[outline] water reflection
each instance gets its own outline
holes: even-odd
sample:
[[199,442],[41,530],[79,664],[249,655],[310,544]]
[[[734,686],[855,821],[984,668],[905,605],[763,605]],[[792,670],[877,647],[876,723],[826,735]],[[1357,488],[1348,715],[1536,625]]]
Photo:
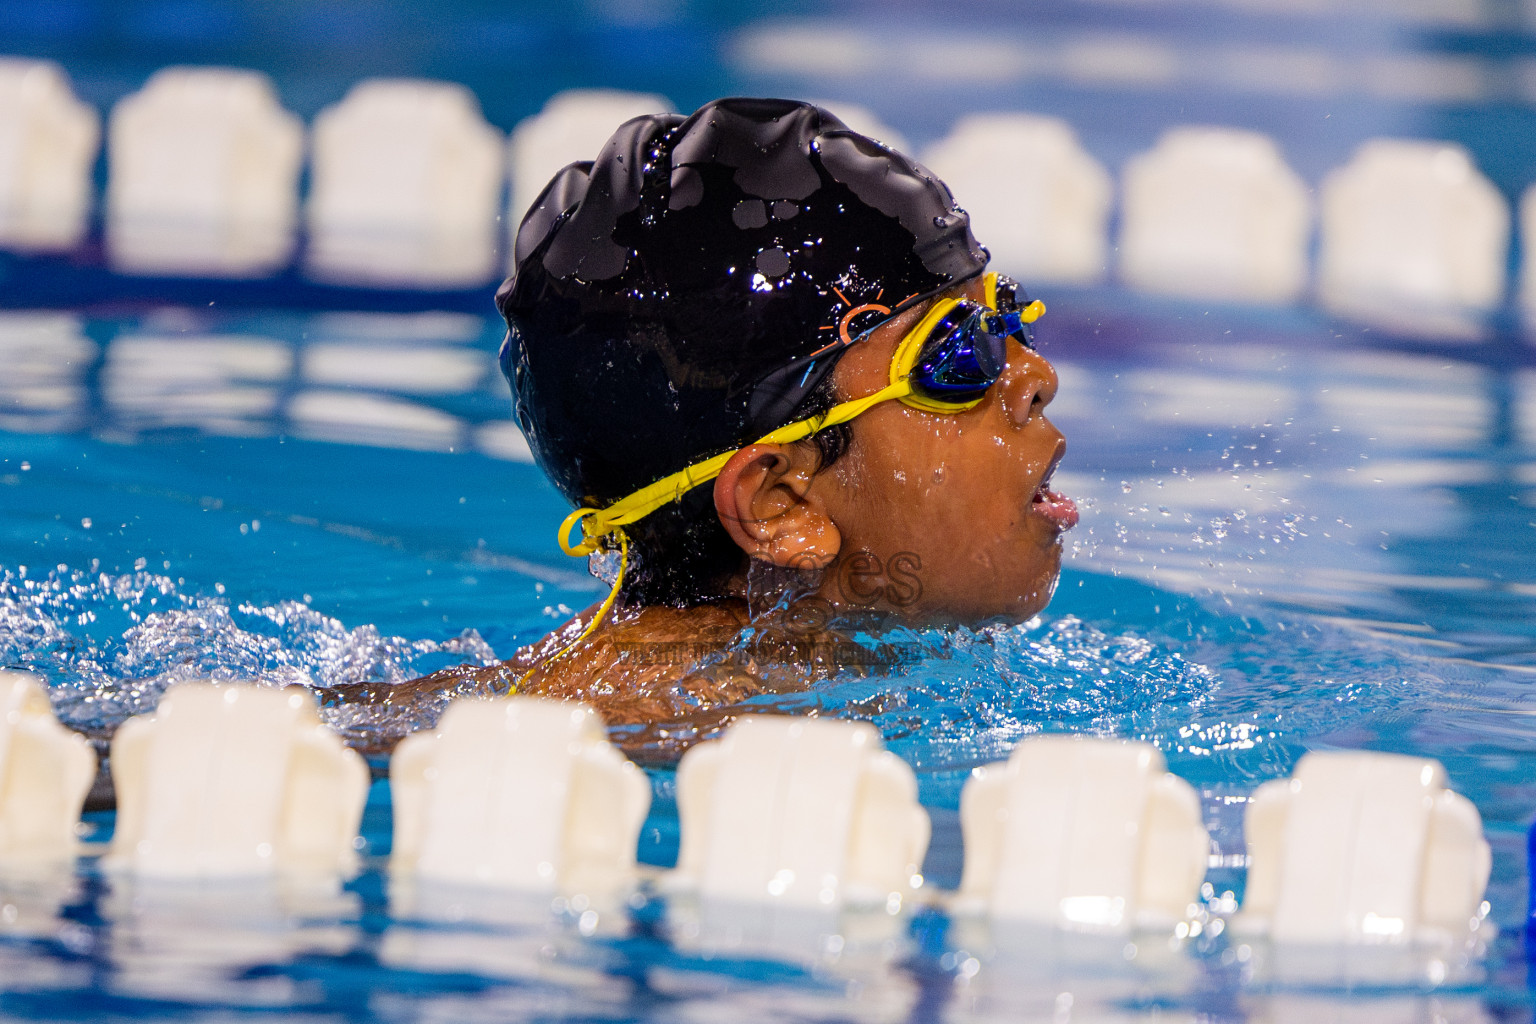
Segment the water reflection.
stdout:
[[178,429],[229,437],[290,434],[315,440],[424,451],[475,451],[504,461],[531,462],[526,442],[508,417],[505,387],[493,360],[499,329],[485,318],[451,313],[398,314],[328,313],[308,317],[276,316],[257,323],[170,308],[133,320],[92,322],[89,337],[80,319],[72,314],[0,312],[0,361],[8,370],[0,385],[0,429],[26,433],[90,432],[124,441]]
[[269,882],[153,883],[101,877],[89,866],[78,876],[0,880],[0,1014],[52,1019],[148,1018],[208,1022],[255,1014],[352,1021],[555,1019],[912,1022],[1064,1021],[1112,1024],[1157,1020],[1313,1024],[1320,1020],[1382,1024],[1475,1023],[1502,1019],[1466,988],[1481,977],[1473,955],[1415,948],[1276,950],[1223,935],[1219,916],[1201,912],[1201,935],[1092,936],[920,911],[912,917],[678,903],[642,896],[599,909],[580,902],[452,887],[417,888],[383,897],[384,877],[370,870],[345,890]]
[[90,417],[89,394],[84,380],[97,355],[98,347],[83,335],[78,318],[69,314],[0,312],[0,364],[6,371],[0,378],[0,429],[29,432],[72,431],[84,426]]
[[1062,483],[1088,497],[1095,510],[1076,540],[1075,564],[1123,573],[1184,592],[1245,596],[1331,615],[1399,622],[1411,634],[1420,623],[1452,642],[1479,647],[1473,623],[1493,615],[1504,635],[1528,636],[1527,592],[1536,579],[1536,537],[1524,498],[1536,453],[1510,426],[1524,417],[1524,370],[1495,361],[1485,365],[1420,353],[1300,348],[1241,343],[1160,347],[1147,355],[1155,370],[1066,356],[1066,386],[1081,391],[1055,415],[1074,445]]
[[482,352],[464,349],[334,342],[308,345],[303,351],[301,375],[304,380],[318,384],[359,386],[415,394],[457,394],[482,384],[490,367]]
[[1337,1021],[1341,1024],[1440,1024],[1489,1024],[1499,1018],[1483,1001],[1467,991],[1484,980],[1481,944],[1465,949],[1389,946],[1347,949],[1309,948],[1278,949],[1256,942],[1246,975],[1251,988],[1249,1020],[1266,1024],[1314,1024],[1319,1020]]
[[909,937],[910,919],[883,911],[744,904],[722,900],[681,898],[668,901],[665,928],[676,956],[652,977],[656,987],[673,997],[704,1001],[732,1017],[751,1020],[840,1018],[852,1021],[891,1022],[919,1018],[935,1007],[927,1000],[921,973],[911,970],[910,959],[918,953]]
[[287,412],[294,434],[311,439],[367,444],[403,449],[449,451],[465,444],[463,424],[453,415],[434,408],[387,396],[333,390],[307,389],[294,396],[288,405]]
[[110,965],[110,988],[116,994],[134,999],[209,1006],[286,1006],[302,1001],[300,988],[291,977],[252,969],[314,955],[342,955],[356,943],[356,930],[348,923],[358,915],[358,898],[333,886],[306,887],[251,879],[220,883],[162,882],[112,878],[97,910],[108,923],[98,955]]
[[1068,933],[1019,924],[962,921],[953,927],[951,960],[956,970],[956,1010],[950,1020],[981,1023],[1025,1020],[1070,1021],[1076,1024],[1127,1024],[1132,1021],[1154,1020],[1192,1024],[1199,1019],[1192,1004],[1202,984],[1201,963],[1189,955],[1184,943],[1167,936],[1111,937]]
[[181,426],[199,427],[211,433],[239,435],[270,432],[270,424],[280,399],[279,387],[291,373],[292,353],[281,342],[269,338],[214,336],[168,336],[130,334],[116,338],[109,348],[101,383],[104,399],[122,425],[131,430]]
[[[1055,352],[1065,385],[1051,411],[1071,440],[1063,488],[1090,499],[1065,584],[1050,615],[1026,628],[920,640],[934,653],[899,679],[836,680],[804,698],[823,712],[870,716],[923,779],[924,799],[942,804],[971,765],[1001,758],[1021,735],[1047,728],[1142,736],[1164,747],[1175,770],[1199,783],[1219,852],[1215,868],[1239,874],[1242,804],[1254,782],[1279,776],[1311,745],[1376,746],[1438,756],[1483,812],[1495,848],[1494,915],[1518,915],[1524,879],[1517,834],[1536,800],[1530,777],[1536,527],[1536,379],[1521,353],[1442,355],[1266,341],[1246,338]],[[525,516],[560,517],[530,470],[386,449],[467,450],[527,461],[492,359],[500,328],[475,317],[342,314],[220,318],[183,311],[109,322],[43,314],[0,317],[1,415],[13,446],[0,470],[15,553],[0,584],[0,649],[56,678],[62,707],[78,725],[122,716],[179,673],[301,673],[318,680],[403,678],[429,658],[490,660],[593,596],[563,576],[545,535],[519,535]],[[1478,976],[1424,962],[1386,977],[1314,975],[1239,942],[1176,950],[1138,939],[1136,957],[1058,937],[1036,943],[997,932],[976,936],[934,912],[882,920],[873,934],[846,918],[804,921],[656,902],[618,912],[500,906],[479,896],[389,906],[364,884],[310,911],[271,896],[167,899],[86,873],[53,890],[0,888],[0,1013],[81,1019],[117,1013],[212,1019],[237,1006],[354,1020],[489,1019],[578,1014],[645,1019],[1110,1020],[1484,1020]],[[354,709],[332,709],[336,725],[362,734],[380,722]],[[290,435],[370,445],[350,450],[278,443]],[[402,499],[397,463],[435,485]],[[60,431],[92,432],[126,444],[60,441]],[[342,604],[341,592],[366,592],[379,612]],[[217,484],[240,458],[248,489]],[[355,471],[355,490],[335,493],[336,466]],[[216,434],[278,436],[215,445]],[[387,618],[431,599],[420,619]],[[443,637],[490,621],[485,636]]]
[[1341,1003],[1336,995],[1287,993],[1269,996],[1255,1001],[1249,1019],[1256,1024],[1317,1024],[1320,1020],[1334,1024],[1489,1024],[1498,1019],[1475,998],[1464,996],[1367,995],[1353,1003]]
[[573,901],[529,894],[399,880],[391,886],[390,911],[395,920],[378,945],[379,962],[389,967],[447,976],[468,973],[514,988],[534,1003],[557,1000],[572,1004],[579,999],[589,1012],[597,1006],[621,1008],[634,988],[619,972],[611,972],[602,946],[583,943],[583,938],[596,936],[601,940],[621,940],[630,932],[626,905],[593,907],[584,898]]
[[383,879],[367,874],[349,891],[258,882],[147,884],[86,874],[78,883],[66,877],[40,889],[0,888],[0,1014],[15,1012],[51,1019],[98,1019],[101,1015],[211,1021],[254,1012],[281,1013],[285,1020],[320,1014],[354,1021],[560,1019],[573,1015],[586,1019],[901,1021],[914,1018],[921,987],[894,954],[912,952],[902,938],[906,922],[881,927],[878,941],[845,924],[832,934],[780,920],[775,949],[719,934],[708,945],[663,939],[655,927],[666,911],[642,898],[600,911],[579,902],[445,887],[414,888],[385,904],[375,898]]

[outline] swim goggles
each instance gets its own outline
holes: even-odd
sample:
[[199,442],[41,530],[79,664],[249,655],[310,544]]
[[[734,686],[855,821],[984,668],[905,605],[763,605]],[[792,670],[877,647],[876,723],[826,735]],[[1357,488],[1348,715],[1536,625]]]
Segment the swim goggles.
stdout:
[[[933,303],[923,318],[906,334],[896,348],[889,371],[889,385],[873,394],[837,405],[823,413],[787,424],[759,438],[757,444],[786,444],[805,439],[835,425],[848,422],[877,405],[894,399],[919,410],[944,414],[963,412],[977,405],[1007,366],[1007,342],[1010,337],[1033,350],[1033,324],[1046,310],[1039,300],[1018,306],[1018,287],[1012,280],[990,272],[984,277],[984,304],[967,299],[945,298]],[[674,473],[601,509],[583,507],[572,512],[560,526],[558,540],[565,553],[576,557],[597,551],[603,538],[677,500],[698,485],[714,479],[739,449],[733,449]],[[848,336],[848,322],[861,312],[891,312],[884,307],[864,305],[845,314],[841,330],[845,344],[863,340],[887,321],[883,319],[852,337]],[[570,530],[579,522],[583,538],[573,545],[569,540]]]
[[[934,302],[922,318],[897,344],[889,370],[889,385],[870,395],[837,405],[823,413],[789,423],[763,436],[754,443],[784,445],[809,438],[831,427],[851,420],[891,399],[926,412],[950,414],[969,410],[978,404],[1007,367],[1007,343],[1010,338],[1033,350],[1033,323],[1046,311],[1042,301],[1028,301],[1011,279],[990,272],[984,276],[984,302],[948,297]],[[601,509],[589,507],[576,509],[561,524],[557,539],[567,555],[580,556],[597,552],[606,536],[616,535],[621,556],[618,576],[610,592],[585,630],[551,659],[560,657],[581,642],[606,616],[619,592],[627,566],[628,540],[623,529],[716,477],[739,449],[734,449],[682,469]],[[840,339],[815,356],[862,341],[901,311],[868,303],[845,312],[839,327]],[[880,319],[851,335],[850,324],[872,313]],[[571,544],[570,532],[580,523],[582,539]]]

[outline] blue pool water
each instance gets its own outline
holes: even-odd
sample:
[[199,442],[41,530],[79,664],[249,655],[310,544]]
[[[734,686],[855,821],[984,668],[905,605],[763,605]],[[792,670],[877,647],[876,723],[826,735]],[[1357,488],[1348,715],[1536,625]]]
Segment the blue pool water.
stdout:
[[[935,835],[925,872],[933,885],[954,886],[961,861],[956,810],[965,774],[1035,731],[1084,731],[1152,740],[1199,790],[1217,849],[1202,932],[1179,943],[989,934],[928,909],[900,921],[716,918],[651,897],[614,910],[439,893],[391,904],[383,865],[389,842],[388,788],[376,783],[365,827],[367,872],[336,893],[241,887],[145,888],[102,877],[90,857],[67,879],[0,879],[0,1019],[335,1020],[992,1020],[1489,1020],[1530,1020],[1521,932],[1525,902],[1524,832],[1536,810],[1536,361],[1514,330],[1476,346],[1410,344],[1306,314],[1199,308],[1094,292],[1057,297],[1043,343],[1064,381],[1052,413],[1072,446],[1057,481],[1084,506],[1055,601],[1040,619],[1013,629],[890,637],[910,656],[892,675],[843,674],[773,704],[872,720],[917,773]],[[153,705],[166,684],[192,677],[385,686],[447,664],[507,656],[601,595],[600,585],[552,543],[565,508],[520,448],[493,363],[497,324],[469,314],[240,313],[171,309],[116,317],[0,312],[0,662],[41,673],[65,722],[94,735]],[[1438,758],[1481,811],[1494,854],[1490,915],[1502,931],[1483,956],[1297,964],[1228,938],[1221,925],[1242,893],[1242,801],[1259,782],[1285,775],[1307,749],[1401,750]],[[431,724],[436,703],[381,711],[339,704],[323,714],[352,739]],[[677,842],[670,768],[649,767],[656,798],[640,841],[643,861],[670,864]],[[110,812],[89,814],[93,842],[110,835]]]

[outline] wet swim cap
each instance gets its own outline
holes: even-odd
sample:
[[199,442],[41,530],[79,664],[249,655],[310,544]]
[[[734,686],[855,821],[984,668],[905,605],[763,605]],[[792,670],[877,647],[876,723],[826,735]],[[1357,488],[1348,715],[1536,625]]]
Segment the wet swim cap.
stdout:
[[851,130],[825,109],[786,100],[722,99],[685,118],[655,114],[621,125],[593,162],[572,164],[551,181],[520,225],[515,246],[515,271],[496,294],[509,327],[500,362],[512,385],[517,416],[538,462],[560,490],[575,504],[604,505],[707,456],[746,444],[791,419],[796,407],[836,363],[836,353],[812,357],[834,340],[848,310],[874,302],[895,310],[982,272],[988,258],[944,184],[914,162]]

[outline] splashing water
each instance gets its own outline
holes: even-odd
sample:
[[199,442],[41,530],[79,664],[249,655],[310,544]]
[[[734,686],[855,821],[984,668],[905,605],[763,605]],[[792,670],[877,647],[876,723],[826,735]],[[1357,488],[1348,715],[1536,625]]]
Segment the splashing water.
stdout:
[[[266,606],[230,603],[225,597],[183,591],[175,579],[142,570],[119,575],[75,570],[61,565],[40,578],[30,578],[25,567],[0,571],[0,664],[37,673],[49,684],[60,720],[80,731],[100,738],[130,716],[152,711],[167,686],[187,680],[243,681],[275,686],[327,687],[350,683],[397,684],[453,663],[493,664],[497,655],[475,629],[443,641],[384,636],[372,624],[352,628],[293,599]],[[353,741],[384,730],[397,732],[429,727],[454,693],[446,692],[404,707],[359,705],[322,707],[327,722]]]
[[[1487,707],[1527,706],[1524,688],[1494,667],[1465,664],[1392,637],[1376,638],[1342,626],[1201,610],[1189,603],[1129,608],[1132,583],[1091,576],[1087,603],[1111,614],[1100,622],[1073,614],[975,630],[900,630],[856,640],[870,653],[801,693],[768,693],[746,704],[863,718],[878,727],[891,747],[939,786],[929,796],[948,802],[968,768],[1004,758],[1020,738],[1038,732],[1081,732],[1150,740],[1186,777],[1243,788],[1286,773],[1303,751],[1319,744],[1410,749],[1454,761],[1464,733]],[[197,679],[323,688],[363,683],[376,693],[451,664],[494,664],[498,655],[474,628],[442,640],[383,635],[375,625],[350,627],[296,599],[261,605],[188,590],[175,578],[143,570],[115,574],[58,567],[38,577],[22,567],[0,571],[0,664],[37,673],[48,683],[61,721],[100,740],[126,718],[153,710],[167,686]],[[325,701],[320,712],[328,723],[359,747],[431,726],[459,690],[451,688],[395,700]],[[1423,713],[1433,709],[1437,731],[1427,731]],[[1146,591],[1147,600],[1170,601],[1166,592]]]
[[1136,734],[1148,726],[1167,708],[1200,708],[1220,683],[1218,675],[1153,641],[1128,633],[1110,635],[1070,615],[1050,621],[1037,618],[1022,626],[888,635],[881,642],[924,654],[904,667],[895,687],[890,679],[834,680],[822,702],[854,708],[873,701],[873,719],[889,743],[920,770],[965,768],[1004,757],[1021,736],[1043,731],[1078,731],[1106,735]]

